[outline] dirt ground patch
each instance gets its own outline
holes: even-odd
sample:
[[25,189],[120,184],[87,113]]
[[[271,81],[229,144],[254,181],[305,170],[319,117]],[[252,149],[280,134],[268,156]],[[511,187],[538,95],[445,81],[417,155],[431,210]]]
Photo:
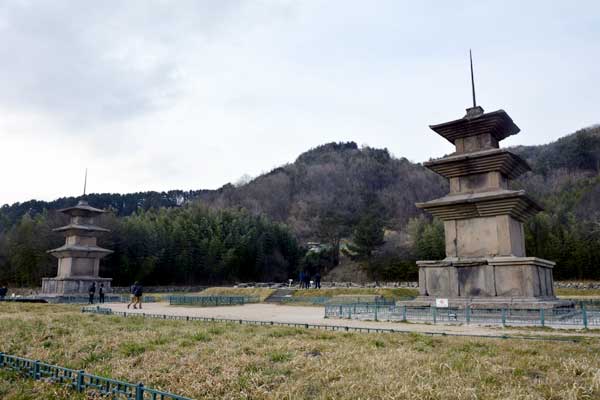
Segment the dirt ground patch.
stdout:
[[169,315],[190,316],[231,319],[240,320],[271,321],[291,323],[345,326],[373,328],[382,328],[419,333],[431,332],[436,333],[495,336],[507,334],[520,335],[566,336],[570,335],[585,336],[600,336],[600,332],[558,329],[544,329],[509,327],[504,328],[496,326],[427,324],[367,321],[343,319],[324,319],[324,307],[317,307],[305,306],[301,307],[273,304],[248,304],[241,306],[205,307],[170,306],[165,303],[147,303],[142,310],[127,309],[125,304],[106,304],[115,311],[126,311],[138,313],[152,313]]

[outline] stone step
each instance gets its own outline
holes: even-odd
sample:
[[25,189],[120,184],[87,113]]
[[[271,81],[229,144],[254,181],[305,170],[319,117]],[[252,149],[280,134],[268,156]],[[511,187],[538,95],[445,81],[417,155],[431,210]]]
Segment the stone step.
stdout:
[[283,288],[285,289],[278,289],[276,290],[267,298],[265,300],[266,303],[281,303],[285,301],[285,299],[290,297],[294,293],[295,289]]

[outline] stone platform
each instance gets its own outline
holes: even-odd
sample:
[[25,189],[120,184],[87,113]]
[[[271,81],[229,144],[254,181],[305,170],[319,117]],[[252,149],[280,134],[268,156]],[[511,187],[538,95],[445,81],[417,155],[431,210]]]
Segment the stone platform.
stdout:
[[500,297],[521,298],[540,297],[538,298],[554,297],[552,270],[555,263],[535,257],[508,257],[494,257],[459,259],[448,258],[437,261],[418,261],[419,271],[420,295],[449,298],[472,297]]
[[58,295],[87,294],[89,288],[94,281],[96,284],[96,294],[101,284],[104,284],[105,293],[111,292],[111,286],[112,278],[103,278],[91,276],[90,277],[78,276],[79,277],[57,278],[42,278],[42,292],[44,296],[48,296],[49,294]]
[[435,298],[443,298],[448,299],[450,307],[463,307],[467,305],[480,308],[495,308],[500,307],[523,308],[550,308],[570,306],[571,302],[559,300],[555,297],[553,285],[552,270],[554,263],[547,260],[534,257],[495,257],[460,259],[447,258],[439,261],[419,261],[419,297],[414,301],[405,305],[426,306],[435,304]]

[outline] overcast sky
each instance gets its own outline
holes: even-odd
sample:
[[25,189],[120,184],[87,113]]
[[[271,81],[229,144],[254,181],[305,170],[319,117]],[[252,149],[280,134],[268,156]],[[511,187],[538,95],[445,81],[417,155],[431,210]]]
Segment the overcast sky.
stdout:
[[245,1],[107,1],[54,1],[0,0],[0,204],[33,199],[49,200],[82,193],[84,169],[89,168],[88,191],[121,193],[151,190],[217,188],[246,174],[253,176],[292,161],[305,150],[330,141],[350,141],[388,149],[396,156],[419,162],[451,152],[451,145],[428,129],[428,125],[462,117],[471,100],[467,49],[473,48],[478,102],[488,111],[503,108],[523,131],[502,145],[547,143],[576,130],[600,122],[600,2],[596,1],[351,1],[347,0]]

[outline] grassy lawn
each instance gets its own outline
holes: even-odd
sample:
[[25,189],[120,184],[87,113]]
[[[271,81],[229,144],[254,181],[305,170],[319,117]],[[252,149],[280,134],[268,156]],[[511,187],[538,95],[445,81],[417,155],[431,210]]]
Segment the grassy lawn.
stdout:
[[564,288],[556,288],[555,291],[556,295],[562,297],[600,297],[600,289],[588,289]]
[[409,296],[418,296],[418,289],[406,288],[328,288],[315,290],[317,289],[298,290],[294,292],[293,297],[328,297],[353,295],[357,296],[370,295],[379,295],[388,298],[401,298]]
[[[451,399],[578,399],[600,397],[600,339],[590,339],[577,343],[447,337],[433,338],[419,335],[371,334],[329,332],[279,327],[262,327],[234,324],[152,320],[81,314],[76,306],[26,304],[0,304],[0,325],[4,329],[0,338],[0,351],[61,365],[131,382],[142,381],[148,386],[195,398],[314,399],[346,398]],[[59,387],[17,378],[3,372],[0,376],[0,398],[10,400],[78,398]]]

